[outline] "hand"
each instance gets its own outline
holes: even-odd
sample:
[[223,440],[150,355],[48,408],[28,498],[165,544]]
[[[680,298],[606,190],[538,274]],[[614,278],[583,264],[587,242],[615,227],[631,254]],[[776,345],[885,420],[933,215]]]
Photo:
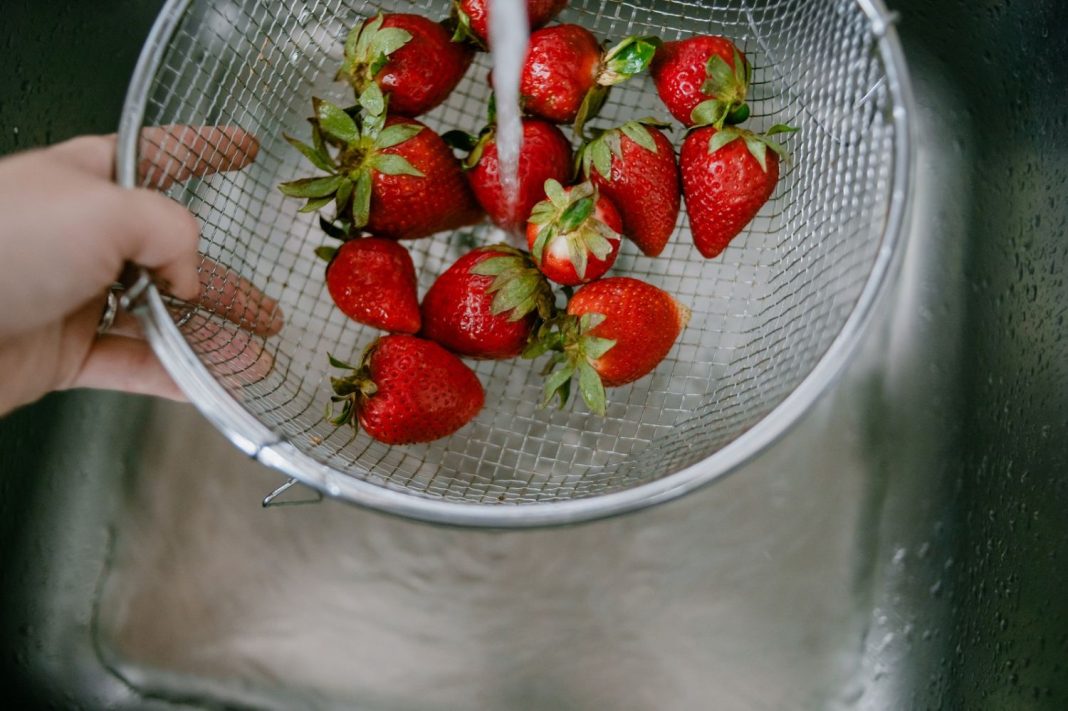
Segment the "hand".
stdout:
[[[257,336],[277,334],[282,325],[277,305],[227,268],[205,261],[196,253],[200,229],[195,217],[185,209],[153,189],[126,190],[112,183],[115,137],[82,137],[45,149],[31,151],[0,160],[0,416],[51,391],[79,387],[102,388],[182,399],[179,391],[142,338],[135,318],[122,313],[107,335],[96,335],[107,291],[128,261],[150,268],[173,296],[199,304]],[[253,161],[259,147],[254,137],[236,128],[167,127],[151,130],[142,142],[141,171],[146,183],[160,189],[193,176],[240,169]]]

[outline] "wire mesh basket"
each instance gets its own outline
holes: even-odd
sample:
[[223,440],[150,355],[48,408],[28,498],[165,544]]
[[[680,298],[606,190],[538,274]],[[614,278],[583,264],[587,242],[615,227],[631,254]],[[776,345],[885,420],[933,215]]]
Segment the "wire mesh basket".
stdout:
[[[507,527],[571,522],[631,510],[678,496],[737,467],[785,431],[826,388],[852,351],[898,252],[910,181],[909,98],[906,73],[890,17],[878,0],[572,0],[557,21],[581,24],[605,41],[636,34],[675,39],[698,33],[726,35],[736,42],[753,65],[750,129],[784,123],[799,127],[771,202],[718,259],[702,260],[692,245],[685,210],[663,255],[650,259],[626,244],[614,269],[664,288],[692,310],[692,318],[671,353],[646,379],[610,391],[607,417],[592,416],[582,406],[540,409],[540,368],[524,360],[471,363],[486,389],[486,406],[477,419],[452,436],[426,445],[391,447],[329,424],[322,415],[329,396],[327,352],[348,359],[380,334],[348,319],[331,303],[314,249],[325,241],[314,215],[300,214],[276,186],[308,172],[282,134],[304,135],[312,95],[351,104],[351,90],[333,79],[348,29],[379,9],[417,13],[439,20],[449,15],[447,0],[365,2],[361,0],[169,0],[152,31],[132,81],[119,134],[118,178],[126,186],[164,187],[137,166],[147,152],[188,163],[191,150],[180,131],[155,129],[162,126],[236,126],[259,138],[258,157],[245,169],[169,184],[165,192],[194,211],[202,226],[201,249],[219,299],[182,309],[149,285],[129,299],[158,355],[191,400],[245,453],[324,493],[387,511],[438,522]],[[484,122],[490,56],[481,52],[450,100],[420,119],[439,133],[456,128],[475,132]],[[500,241],[488,224],[405,243],[413,253],[422,294],[441,272],[472,245]],[[641,116],[668,116],[647,76],[615,88],[597,124],[608,126]],[[280,304],[286,324],[279,334],[265,335],[220,316],[229,300],[253,293],[251,284]],[[193,159],[229,150],[226,133],[198,134]]]

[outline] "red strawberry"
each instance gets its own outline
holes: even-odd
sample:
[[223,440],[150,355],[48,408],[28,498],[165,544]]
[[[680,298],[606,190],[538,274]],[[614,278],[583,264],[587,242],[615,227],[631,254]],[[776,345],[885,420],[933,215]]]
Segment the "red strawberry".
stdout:
[[654,124],[631,121],[618,128],[605,132],[582,148],[581,158],[584,174],[619,210],[622,216],[622,232],[648,256],[656,256],[661,253],[675,228],[680,208],[681,198],[678,168],[673,147],[667,138]]
[[719,255],[753,218],[770,197],[778,180],[780,156],[785,155],[784,148],[767,136],[796,130],[786,126],[776,125],[763,137],[735,127],[718,129],[711,125],[692,131],[685,139],[681,153],[681,166],[683,189],[694,242],[701,254],[708,259]]
[[[383,118],[384,100],[376,85],[372,85],[360,98],[364,109],[360,127],[345,111],[326,101],[314,100],[316,116],[312,121],[314,146],[309,146],[287,136],[287,140],[296,147],[318,168],[327,171],[329,175],[284,183],[279,188],[287,195],[309,199],[302,211],[315,211],[335,201],[341,219],[355,232],[362,228],[375,235],[397,239],[412,239],[470,224],[478,220],[481,214],[459,163],[442,138],[417,120],[400,117]],[[328,145],[338,147],[332,154]]]
[[340,414],[327,413],[331,422],[339,426],[347,424],[358,430],[359,425],[373,438],[389,445],[429,442],[452,434],[475,417],[484,405],[484,391],[475,373],[458,358],[435,343],[408,335],[387,335],[376,340],[364,353],[359,366],[352,366],[330,356],[330,362],[334,367],[352,371],[348,375],[331,379],[333,390],[332,403],[342,403]]
[[523,356],[533,358],[549,350],[557,351],[544,372],[550,372],[544,390],[546,404],[558,395],[562,407],[569,397],[571,378],[578,374],[580,392],[591,411],[603,415],[606,407],[604,387],[620,386],[637,380],[652,371],[666,356],[690,318],[690,311],[661,289],[639,280],[626,277],[611,277],[582,286],[569,301],[566,315],[556,319],[552,330],[543,329],[539,339]]
[[523,119],[523,142],[518,163],[518,192],[515,205],[510,208],[501,186],[495,133],[492,128],[485,130],[464,165],[469,168],[468,178],[477,200],[496,225],[513,232],[524,224],[534,205],[545,198],[544,185],[546,180],[553,179],[559,181],[567,181],[571,168],[571,144],[556,126],[537,119]]
[[391,332],[413,334],[419,331],[421,323],[417,290],[417,278],[411,257],[406,249],[395,241],[383,238],[367,237],[346,241],[340,248],[322,247],[315,251],[318,255],[329,260],[326,272],[327,288],[333,300],[340,310],[355,321]]
[[744,56],[729,39],[716,36],[696,36],[683,40],[666,42],[657,50],[650,69],[660,97],[673,116],[685,125],[710,124],[721,126],[724,122],[739,123],[749,116],[746,100],[751,74],[750,66]]
[[592,184],[587,182],[565,189],[554,179],[545,182],[547,199],[534,207],[527,228],[527,242],[535,263],[545,276],[557,283],[571,286],[592,281],[601,277],[615,262],[621,241],[622,219],[613,202],[600,194]]
[[357,24],[350,33],[345,43],[343,64],[336,78],[350,83],[359,97],[373,82],[389,95],[389,112],[415,117],[433,108],[445,100],[463,77],[474,56],[472,48],[451,41],[449,32],[441,25],[418,15],[402,13],[380,14]]
[[[458,28],[452,39],[458,41],[471,38],[481,49],[489,46],[488,16],[488,0],[454,0],[453,5]],[[526,0],[529,28],[533,31],[545,25],[567,5],[567,0]]]
[[607,52],[603,52],[595,36],[579,25],[563,24],[542,29],[532,33],[521,77],[520,90],[526,112],[556,123],[575,122],[576,132],[580,134],[586,122],[596,116],[607,97],[609,88],[647,69],[660,41],[650,37],[629,37]]
[[550,317],[553,310],[553,295],[548,284],[526,254],[514,248],[502,244],[478,248],[464,255],[438,278],[425,295],[422,306],[423,336],[433,340],[461,355],[484,359],[502,359],[514,357],[521,353],[539,322]]

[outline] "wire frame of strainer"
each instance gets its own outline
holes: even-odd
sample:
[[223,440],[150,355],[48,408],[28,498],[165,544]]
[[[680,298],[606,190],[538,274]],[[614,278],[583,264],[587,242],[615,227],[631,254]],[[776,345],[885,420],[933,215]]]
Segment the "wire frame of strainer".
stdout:
[[[910,181],[909,94],[903,60],[890,17],[879,0],[572,0],[558,21],[581,24],[606,41],[650,33],[669,40],[697,33],[724,34],[737,42],[754,66],[749,127],[761,130],[779,122],[797,126],[775,195],[745,232],[716,260],[700,259],[692,245],[685,211],[663,256],[649,259],[625,242],[614,272],[639,277],[665,289],[692,309],[693,317],[668,357],[649,377],[610,392],[607,417],[590,416],[580,402],[563,410],[539,409],[540,365],[521,360],[472,363],[487,391],[484,412],[455,435],[426,445],[390,447],[328,424],[322,416],[329,396],[327,353],[353,358],[379,334],[347,319],[331,302],[313,249],[327,241],[314,218],[278,192],[277,183],[312,173],[281,134],[305,135],[312,95],[348,102],[352,94],[332,79],[348,28],[378,8],[445,18],[447,0],[365,2],[361,0],[169,0],[150,35],[131,84],[120,133],[118,176],[124,186],[146,185],[136,170],[141,153],[180,154],[173,134],[143,129],[171,125],[232,125],[258,136],[260,153],[248,168],[172,185],[165,192],[194,211],[202,226],[201,249],[220,289],[217,305],[246,279],[281,304],[286,327],[275,337],[257,336],[222,319],[210,301],[194,310],[176,308],[151,286],[135,308],[159,357],[194,403],[246,454],[332,496],[403,515],[446,523],[510,527],[571,522],[631,510],[676,497],[739,466],[785,431],[829,384],[851,354],[898,252]],[[449,101],[421,119],[438,132],[454,128],[476,131],[484,122],[489,57],[481,53]],[[421,292],[471,245],[500,240],[488,226],[406,242],[415,259]],[[615,88],[597,126],[645,116],[667,117],[647,76]],[[201,152],[225,151],[227,146],[199,145]]]

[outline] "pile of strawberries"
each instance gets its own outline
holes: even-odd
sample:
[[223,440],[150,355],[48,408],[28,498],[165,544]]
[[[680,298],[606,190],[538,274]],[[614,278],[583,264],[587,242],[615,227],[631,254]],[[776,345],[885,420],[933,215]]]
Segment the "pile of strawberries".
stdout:
[[[300,212],[318,212],[333,205],[334,216],[318,218],[324,231],[341,244],[315,250],[327,263],[325,284],[335,304],[351,319],[390,332],[369,345],[356,365],[331,358],[331,365],[347,372],[333,379],[331,422],[359,427],[388,445],[423,442],[450,435],[475,417],[484,404],[484,391],[474,372],[459,359],[548,358],[544,402],[567,403],[573,381],[591,411],[605,414],[606,388],[628,384],[648,374],[668,353],[689,319],[689,311],[663,290],[635,278],[603,276],[613,267],[624,236],[651,258],[659,255],[672,235],[685,198],[695,245],[704,258],[715,258],[756,214],[775,188],[783,149],[770,136],[793,129],[778,125],[761,136],[737,126],[748,118],[747,94],[752,70],[743,54],[726,38],[702,35],[665,43],[651,37],[629,37],[607,51],[589,31],[572,23],[544,27],[566,4],[566,0],[526,0],[532,33],[520,87],[525,115],[516,193],[510,201],[501,186],[491,95],[489,124],[476,136],[453,130],[441,137],[415,118],[445,101],[487,42],[487,0],[454,0],[453,16],[440,24],[414,14],[379,14],[356,25],[347,38],[337,78],[352,85],[357,102],[349,108],[314,98],[310,144],[285,136],[323,174],[281,184],[283,194],[307,200]],[[513,233],[525,231],[527,252],[507,244],[477,247],[444,271],[419,302],[414,261],[400,242],[470,225],[485,218]],[[678,163],[664,123],[642,118],[608,130],[587,127],[607,100],[610,87],[648,69],[669,112],[687,128]],[[576,152],[558,125],[569,123],[581,144]],[[559,307],[555,283],[567,305]]]

